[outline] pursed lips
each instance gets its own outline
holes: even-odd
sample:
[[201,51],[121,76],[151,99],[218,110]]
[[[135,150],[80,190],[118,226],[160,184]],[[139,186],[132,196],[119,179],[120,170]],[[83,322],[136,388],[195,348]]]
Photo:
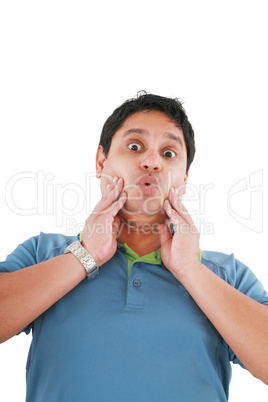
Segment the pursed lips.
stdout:
[[152,195],[158,190],[158,180],[153,176],[145,175],[147,176],[142,176],[136,183],[136,184],[143,194]]
[[142,176],[136,183],[136,185],[140,186],[143,185],[150,187],[148,186],[158,186],[158,180],[153,176],[145,175],[147,176]]

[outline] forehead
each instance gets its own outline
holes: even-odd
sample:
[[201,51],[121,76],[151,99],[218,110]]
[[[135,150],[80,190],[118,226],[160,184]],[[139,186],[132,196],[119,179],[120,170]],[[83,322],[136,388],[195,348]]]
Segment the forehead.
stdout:
[[147,129],[151,134],[155,133],[159,133],[167,131],[172,131],[178,135],[183,138],[183,133],[181,129],[177,126],[176,122],[170,119],[170,117],[163,112],[154,110],[150,111],[145,111],[137,112],[128,117],[124,122],[118,131],[124,133],[128,130],[132,128]]
[[116,143],[129,138],[130,135],[141,135],[146,138],[153,138],[158,141],[171,141],[178,146],[186,153],[186,146],[182,129],[178,126],[176,121],[171,120],[169,116],[163,112],[154,110],[152,111],[143,111],[137,112],[128,117],[124,122],[118,131],[113,135],[112,143],[116,142]]

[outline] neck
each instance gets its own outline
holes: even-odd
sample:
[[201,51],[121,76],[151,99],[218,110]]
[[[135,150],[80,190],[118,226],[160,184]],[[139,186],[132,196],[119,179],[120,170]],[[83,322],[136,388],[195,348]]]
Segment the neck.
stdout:
[[160,248],[160,237],[158,231],[156,227],[157,223],[155,222],[148,223],[135,221],[135,223],[129,221],[121,217],[120,216],[121,224],[117,241],[120,243],[125,243],[137,254],[141,257],[142,256],[147,254]]

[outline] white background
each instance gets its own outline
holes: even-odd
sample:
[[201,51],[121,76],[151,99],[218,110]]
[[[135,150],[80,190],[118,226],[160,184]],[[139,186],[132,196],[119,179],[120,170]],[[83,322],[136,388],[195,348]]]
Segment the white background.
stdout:
[[[156,1],[45,1],[9,1],[0,3],[0,111],[1,152],[0,185],[1,240],[0,261],[20,243],[41,231],[75,234],[80,230],[87,215],[100,197],[99,181],[93,178],[95,153],[101,128],[105,120],[117,106],[143,89],[156,94],[179,97],[183,102],[196,134],[197,155],[190,171],[188,198],[184,202],[190,210],[198,209],[198,214],[193,214],[201,232],[201,248],[232,253],[250,267],[268,289],[267,244],[267,177],[268,173],[267,150],[267,70],[267,22],[265,1]],[[25,366],[30,337],[23,334],[8,341],[0,346],[0,400],[4,402],[22,402],[25,396]],[[229,401],[267,401],[268,388],[243,369],[234,366]],[[200,189],[202,185],[210,187],[203,198],[203,210],[189,196],[194,194],[192,188]],[[235,192],[228,205],[228,193],[236,183]],[[19,174],[22,179],[14,182],[14,176]]]

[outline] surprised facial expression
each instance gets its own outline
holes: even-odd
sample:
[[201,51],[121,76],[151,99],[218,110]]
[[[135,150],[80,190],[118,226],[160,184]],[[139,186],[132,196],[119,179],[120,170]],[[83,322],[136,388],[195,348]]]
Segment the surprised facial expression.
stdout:
[[103,194],[107,185],[116,176],[124,178],[124,189],[127,194],[128,198],[123,210],[124,215],[156,215],[163,214],[162,206],[165,199],[168,195],[169,188],[173,186],[178,189],[180,198],[184,193],[188,175],[186,171],[187,157],[187,151],[182,130],[164,113],[159,111],[143,111],[134,114],[127,118],[121,127],[113,136],[109,152],[106,158],[100,145],[97,152],[96,165],[97,177],[101,178],[101,190]]

